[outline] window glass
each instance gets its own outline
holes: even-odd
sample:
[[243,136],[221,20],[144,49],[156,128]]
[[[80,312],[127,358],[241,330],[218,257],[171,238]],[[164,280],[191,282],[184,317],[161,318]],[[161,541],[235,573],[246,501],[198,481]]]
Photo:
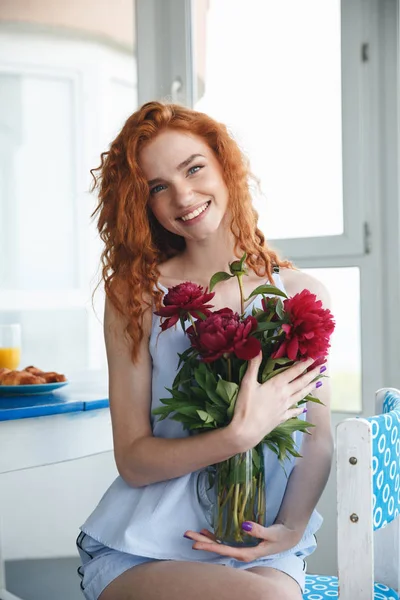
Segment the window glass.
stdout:
[[362,410],[361,350],[360,305],[360,271],[358,267],[348,267],[344,268],[301,269],[318,279],[326,286],[330,294],[332,302],[332,310],[336,323],[335,331],[332,336],[330,358],[332,389],[332,410],[343,412],[358,412]]
[[196,0],[193,4],[194,69],[195,107],[226,123],[250,159],[253,172],[260,178],[263,195],[253,198],[260,215],[260,226],[268,239],[340,235],[343,231],[341,104],[340,0],[287,0],[280,2],[273,0],[230,0],[228,7],[225,0]]

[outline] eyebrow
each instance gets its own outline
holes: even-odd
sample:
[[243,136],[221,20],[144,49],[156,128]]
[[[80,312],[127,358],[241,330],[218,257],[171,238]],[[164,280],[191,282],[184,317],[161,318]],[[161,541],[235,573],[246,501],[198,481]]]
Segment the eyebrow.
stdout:
[[[189,165],[195,158],[200,157],[205,158],[203,155],[199,154],[192,154],[190,156],[177,166],[177,170],[180,171]],[[161,181],[161,179],[160,178],[156,178],[149,181],[148,182],[149,186],[153,185],[159,181]]]

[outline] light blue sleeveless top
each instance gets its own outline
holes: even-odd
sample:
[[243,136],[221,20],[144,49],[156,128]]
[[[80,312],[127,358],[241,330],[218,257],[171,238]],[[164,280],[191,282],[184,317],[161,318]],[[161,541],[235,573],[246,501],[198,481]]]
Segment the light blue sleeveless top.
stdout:
[[[106,546],[138,556],[162,559],[200,561],[225,564],[227,558],[217,554],[192,549],[192,542],[182,536],[186,530],[199,531],[203,528],[211,529],[206,517],[211,514],[212,506],[206,491],[206,477],[201,477],[199,483],[200,503],[197,491],[197,481],[200,470],[190,474],[138,488],[130,487],[119,475],[106,492],[94,511],[80,529]],[[160,318],[153,314],[152,327],[149,346],[152,359],[152,399],[151,410],[161,405],[160,398],[170,397],[165,387],[171,387],[177,370],[178,362],[177,352],[182,353],[190,344],[179,324],[161,333]],[[266,527],[274,522],[282,501],[290,473],[293,468],[295,459],[288,458],[282,467],[274,453],[264,446],[264,459],[266,483]],[[301,541],[295,548],[267,558],[276,558],[293,553],[310,554],[316,547],[314,534],[322,525],[322,516],[314,510]],[[184,430],[181,423],[168,418],[162,421],[151,415],[153,436],[167,438],[181,438],[189,436],[189,432]],[[261,307],[261,297],[257,296],[245,310],[249,315],[253,306]],[[284,290],[279,274],[274,274],[275,286]],[[295,438],[299,449],[301,444],[302,432],[295,432]]]

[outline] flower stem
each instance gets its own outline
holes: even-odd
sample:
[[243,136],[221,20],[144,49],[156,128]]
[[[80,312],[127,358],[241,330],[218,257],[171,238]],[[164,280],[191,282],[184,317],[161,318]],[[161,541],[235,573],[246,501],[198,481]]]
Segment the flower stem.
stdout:
[[238,274],[237,277],[239,285],[240,291],[241,309],[241,314],[245,313],[244,312],[244,295],[242,277],[243,277],[242,274]]
[[194,329],[196,336],[197,334],[197,332],[194,320],[190,312],[189,311],[188,315]]
[[235,495],[234,499],[233,516],[234,527],[235,537],[240,539],[240,529],[238,519],[238,505],[240,486],[237,482],[235,485]]
[[246,483],[245,486],[245,497],[242,502],[242,505],[239,516],[239,521],[243,523],[246,507],[250,493],[251,487],[252,487],[252,483],[251,481]]
[[227,358],[227,363],[228,377],[228,381],[231,382],[232,380],[232,372],[231,357]]

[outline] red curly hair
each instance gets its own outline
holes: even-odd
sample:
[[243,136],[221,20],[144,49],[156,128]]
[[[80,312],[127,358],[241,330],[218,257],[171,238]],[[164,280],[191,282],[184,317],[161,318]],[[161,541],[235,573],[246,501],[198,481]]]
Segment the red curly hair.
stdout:
[[157,310],[161,307],[163,293],[157,286],[159,275],[158,265],[182,251],[185,246],[184,238],[165,230],[156,220],[148,207],[149,187],[138,162],[138,157],[143,146],[164,130],[168,128],[190,133],[201,137],[213,151],[221,166],[229,194],[229,206],[232,217],[231,230],[236,240],[234,253],[238,258],[247,252],[247,264],[259,276],[267,276],[272,284],[273,266],[293,267],[291,262],[282,260],[266,244],[264,235],[257,227],[258,215],[252,205],[249,183],[250,178],[255,179],[250,171],[248,159],[244,156],[225,126],[204,114],[179,105],[153,101],[145,104],[129,117],[108,151],[101,154],[101,163],[99,167],[90,171],[95,181],[91,190],[98,189],[99,204],[92,216],[98,215],[98,230],[105,247],[101,255],[102,273],[106,295],[119,312],[127,317],[128,323],[126,330],[132,341],[132,361],[136,361],[139,344],[143,337],[143,313],[152,306],[144,298],[152,298]]

